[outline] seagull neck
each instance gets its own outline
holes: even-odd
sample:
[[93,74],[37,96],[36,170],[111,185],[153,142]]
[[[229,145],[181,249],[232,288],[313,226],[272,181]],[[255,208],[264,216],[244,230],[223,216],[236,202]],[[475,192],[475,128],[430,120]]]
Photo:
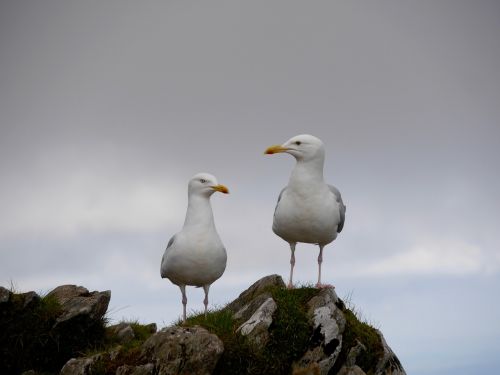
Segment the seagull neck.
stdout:
[[324,158],[317,158],[305,161],[303,160],[298,160],[295,166],[292,171],[289,182],[289,186],[300,185],[305,181],[307,181],[309,185],[316,183],[324,183],[323,170],[324,162]]
[[210,202],[209,197],[198,195],[193,194],[188,196],[188,206],[184,223],[184,227],[192,227],[201,226],[205,228],[209,226],[215,227],[213,217],[213,213]]

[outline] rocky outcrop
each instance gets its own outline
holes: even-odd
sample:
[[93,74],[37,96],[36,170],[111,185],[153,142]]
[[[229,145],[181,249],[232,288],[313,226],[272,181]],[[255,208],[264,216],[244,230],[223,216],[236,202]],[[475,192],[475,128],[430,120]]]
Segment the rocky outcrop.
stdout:
[[144,360],[154,362],[158,375],[172,375],[176,374],[205,375],[211,374],[224,350],[223,342],[216,335],[209,333],[206,329],[199,327],[170,327],[159,332],[151,336],[142,346],[142,356]]
[[236,331],[247,337],[250,341],[256,345],[264,345],[267,343],[269,336],[269,328],[273,320],[272,315],[277,310],[277,305],[273,298],[269,297],[260,305],[250,318],[241,325]]
[[377,330],[379,336],[383,347],[383,355],[378,362],[375,371],[375,375],[383,375],[387,374],[394,375],[401,375],[406,374],[399,360],[387,343],[381,332]]
[[98,372],[98,364],[102,361],[106,354],[98,354],[93,356],[85,358],[74,358],[69,360],[63,367],[60,372],[61,375],[89,375]]
[[[334,288],[324,288],[317,291],[305,304],[303,311],[307,318],[309,329],[304,352],[294,360],[290,367],[290,371],[294,374],[324,374],[361,375],[369,373],[380,375],[404,375],[405,372],[397,357],[387,344],[381,332],[358,320],[352,312],[348,310],[336,294]],[[266,351],[266,344],[278,324],[275,313],[280,307],[273,298],[273,291],[285,289],[285,284],[279,275],[272,275],[260,279],[226,307],[233,315],[239,326],[236,332],[248,337],[249,341]]]
[[[59,286],[42,299],[34,292],[16,294],[0,286],[0,332],[2,345],[0,349],[0,373],[19,373],[31,369],[64,375],[92,375],[96,374],[131,375],[155,375],[188,374],[196,375],[245,373],[252,374],[335,375],[405,375],[404,368],[379,331],[358,319],[336,294],[333,288],[316,289],[310,288],[287,289],[280,275],[269,275],[257,281],[224,308],[209,314],[208,319],[202,315],[189,318],[186,324],[164,328],[158,332],[155,324],[145,325],[123,322],[105,328],[103,318],[108,306],[111,292],[90,292],[84,287],[72,285]],[[33,332],[32,336],[23,336],[23,343],[40,342],[44,344],[36,348],[36,354],[10,351],[15,342],[9,341],[16,336],[16,329]],[[78,357],[78,353],[88,350],[95,354],[85,357]],[[45,362],[37,362],[32,359],[43,358]]]
[[56,325],[75,318],[87,317],[91,320],[95,320],[102,319],[107,310],[111,295],[111,291],[107,291],[101,292],[95,291],[91,293],[85,288],[81,286],[71,285],[63,285],[56,288],[47,294],[48,298],[54,298],[58,301],[62,308],[62,314],[57,318]]
[[118,324],[108,327],[108,330],[115,336],[118,343],[123,344],[129,343],[131,341],[135,338],[135,334],[131,324],[123,322]]
[[259,307],[271,296],[270,290],[274,288],[284,288],[286,287],[282,279],[279,275],[269,275],[258,280],[247,289],[241,293],[237,299],[228,304],[228,305],[224,308],[234,313],[235,318],[247,320],[255,311]]
[[101,342],[104,336],[104,322],[103,317],[107,310],[110,297],[110,291],[100,292],[90,292],[85,288],[72,285],[65,285],[56,288],[43,297],[32,291],[24,293],[14,293],[4,288],[0,288],[0,373],[20,373],[27,370],[35,369],[47,372],[59,371],[64,363],[70,358],[80,352]]
[[346,324],[346,320],[341,310],[337,305],[339,300],[333,289],[321,289],[317,296],[313,297],[307,304],[307,314],[312,325],[313,331],[310,341],[309,349],[304,354],[294,365],[295,370],[303,368],[307,368],[316,363],[321,374],[327,374],[332,368],[339,356],[342,347],[343,335]]

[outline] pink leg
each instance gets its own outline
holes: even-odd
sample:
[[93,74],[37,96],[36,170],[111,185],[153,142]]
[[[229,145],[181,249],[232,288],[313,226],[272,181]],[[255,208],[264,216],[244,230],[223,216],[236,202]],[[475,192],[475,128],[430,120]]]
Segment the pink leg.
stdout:
[[183,313],[183,321],[185,324],[186,320],[186,309],[187,301],[186,290],[186,286],[184,285],[179,285],[182,295]]
[[290,276],[288,286],[289,289],[293,289],[293,273],[295,262],[295,251],[296,243],[290,243],[291,254],[290,263],[291,267],[290,272]]
[[323,261],[323,257],[322,257],[324,245],[319,245],[320,249],[319,255],[318,258],[318,281],[316,285],[316,288],[334,288],[334,286],[329,284],[322,284],[321,281],[321,266]]
[[205,297],[203,301],[204,305],[204,307],[205,319],[207,316],[207,312],[208,300],[208,296],[210,285],[205,285],[204,284],[203,289],[204,287]]

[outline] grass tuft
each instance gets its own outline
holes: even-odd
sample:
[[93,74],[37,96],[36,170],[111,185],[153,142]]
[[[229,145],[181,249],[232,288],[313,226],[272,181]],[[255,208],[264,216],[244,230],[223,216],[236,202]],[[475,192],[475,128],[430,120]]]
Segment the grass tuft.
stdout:
[[248,369],[255,356],[254,349],[244,336],[236,333],[238,326],[238,322],[234,320],[232,312],[224,308],[209,310],[206,317],[203,312],[194,314],[188,317],[185,323],[178,321],[176,325],[181,326],[200,326],[206,329],[211,333],[215,334],[222,340],[224,347],[224,351],[213,374],[242,374],[247,373],[246,369]]
[[364,371],[368,373],[370,370],[375,369],[378,361],[383,355],[383,348],[381,340],[375,328],[366,323],[359,320],[351,310],[347,309],[343,312],[346,318],[346,326],[343,338],[343,348],[350,348],[356,346],[358,340],[367,348],[358,355],[356,363]]
[[235,331],[234,326],[235,326],[235,322],[230,311],[220,308],[222,309],[212,309],[208,311],[206,317],[205,316],[204,312],[196,313],[191,316],[187,318],[187,320],[185,324],[180,321],[175,325],[184,326],[193,326],[197,325],[206,328],[210,332],[215,334],[220,337],[223,337],[229,335],[233,335]]
[[307,319],[306,304],[311,298],[317,294],[319,290],[309,286],[291,290],[277,287],[270,287],[265,291],[270,293],[278,306],[271,326],[269,340],[264,347],[257,347],[248,341],[246,337],[235,332],[243,322],[234,319],[232,312],[224,308],[209,311],[206,318],[203,313],[190,316],[185,324],[179,321],[178,325],[190,326],[197,325],[204,327],[210,332],[216,334],[223,342],[225,350],[215,369],[214,374],[281,374],[290,372],[292,362],[300,357],[306,350],[312,331]]
[[[120,366],[125,365],[135,366],[145,364],[144,360],[141,356],[141,346],[153,333],[148,325],[143,325],[136,321],[123,321],[119,323],[125,323],[130,325],[134,333],[134,339],[121,345],[112,328],[106,327],[105,339],[100,347],[87,351],[84,355],[86,357],[98,354],[103,354],[99,360],[95,364],[92,369],[92,375],[114,375]],[[112,360],[109,354],[114,351],[116,352]]]
[[335,374],[345,362],[347,358],[350,349],[358,344],[358,341],[365,346],[367,350],[362,351],[357,355],[356,363],[367,375],[371,375],[376,367],[377,363],[384,353],[382,342],[377,330],[368,322],[364,318],[362,312],[352,302],[352,293],[349,293],[343,302],[342,310],[346,320],[346,325],[343,337],[342,348],[333,370]]
[[318,289],[307,286],[302,288],[288,289],[274,288],[271,293],[278,306],[275,317],[270,328],[270,338],[265,353],[266,365],[264,369],[267,373],[289,373],[292,362],[300,357],[307,349],[308,344],[312,334],[312,327],[308,324],[307,309],[307,302],[318,293]]

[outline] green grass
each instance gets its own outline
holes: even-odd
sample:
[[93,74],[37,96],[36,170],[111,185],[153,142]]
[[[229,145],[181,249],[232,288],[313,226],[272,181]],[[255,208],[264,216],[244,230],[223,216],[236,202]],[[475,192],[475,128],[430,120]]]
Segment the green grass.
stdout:
[[275,287],[265,290],[271,294],[278,307],[269,330],[270,334],[269,339],[265,347],[258,347],[249,342],[246,337],[236,333],[237,328],[244,322],[234,320],[231,312],[223,308],[218,310],[209,311],[206,320],[203,313],[190,316],[185,324],[178,321],[177,325],[191,326],[198,325],[217,335],[223,342],[225,350],[215,369],[215,374],[284,374],[290,372],[292,362],[297,359],[305,352],[313,330],[308,323],[306,307],[306,303],[319,292],[310,286],[291,290]]
[[134,338],[130,341],[126,343],[121,344],[111,328],[110,327],[106,327],[105,338],[101,346],[101,349],[108,349],[120,345],[125,348],[132,348],[140,345],[152,335],[150,330],[147,325],[140,324],[137,320],[127,321],[124,320],[118,323],[125,323],[130,325],[134,333]]
[[[269,330],[270,334],[269,339],[265,347],[256,347],[235,331],[243,322],[234,320],[231,312],[223,308],[209,311],[206,320],[203,313],[194,314],[188,318],[185,324],[179,321],[177,325],[191,326],[198,325],[217,335],[223,341],[225,350],[215,369],[215,374],[288,374],[291,370],[291,364],[302,356],[308,348],[313,333],[307,317],[307,302],[313,297],[318,294],[319,290],[308,285],[290,290],[276,287],[272,287],[264,291],[270,293],[278,306]],[[345,306],[344,301],[340,301],[336,304],[343,312],[346,319],[346,323],[341,352],[332,373],[336,373],[345,362],[350,349],[357,345],[358,340],[368,349],[358,354],[357,364],[369,375],[373,372],[379,359],[383,354],[383,349],[380,338],[375,328],[365,321],[361,314],[348,299]]]
[[307,302],[318,293],[317,289],[310,287],[304,287],[293,289],[283,289],[275,288],[271,293],[278,306],[274,320],[270,328],[270,339],[265,352],[266,366],[265,371],[268,373],[286,373],[290,372],[291,363],[302,356],[307,349],[308,344],[312,334],[312,327],[308,324],[307,309]]
[[351,301],[351,295],[347,295],[345,305],[343,301],[340,307],[343,312],[346,319],[346,325],[343,337],[342,349],[334,367],[334,373],[339,370],[341,366],[345,363],[349,350],[360,342],[368,349],[362,351],[357,355],[356,363],[367,375],[371,375],[376,367],[378,360],[382,357],[384,352],[381,339],[376,330],[372,325],[365,320],[362,313]]
[[[23,306],[24,298],[19,294],[13,294],[9,302],[3,305],[0,311],[0,374],[14,374],[33,369],[39,373],[54,374],[58,373],[64,364],[72,357],[91,356],[102,353],[108,353],[119,346],[118,340],[110,328],[106,328],[107,318],[96,321],[84,317],[61,323],[54,327],[57,318],[61,312],[61,308],[55,296],[46,296],[26,307]],[[118,367],[124,364],[135,365],[142,364],[140,357],[142,344],[152,334],[150,328],[135,321],[125,322],[130,324],[134,332],[135,338],[128,342],[121,345],[117,355],[112,361],[108,355],[103,355],[103,359],[97,362],[92,370],[94,375],[115,374]]]
[[371,369],[375,369],[377,363],[383,354],[383,348],[380,337],[374,328],[368,324],[359,320],[351,310],[347,309],[343,312],[346,318],[346,327],[343,338],[343,348],[350,348],[356,345],[358,340],[368,349],[360,353],[357,358],[357,365],[369,375]]
[[234,334],[234,328],[235,322],[230,311],[229,311],[222,308],[218,309],[210,309],[207,313],[206,318],[204,312],[195,313],[188,317],[185,324],[180,320],[174,325],[183,326],[193,326],[197,325],[201,326],[205,328],[210,332],[215,334],[220,337]]
[[[93,374],[98,375],[115,374],[117,368],[123,365],[141,365],[141,346],[152,334],[150,328],[136,321],[126,322],[132,326],[135,338],[127,343],[120,345],[118,339],[111,329],[106,327],[105,319],[89,327],[87,322],[75,322],[70,325],[59,325],[55,330],[53,326],[61,308],[54,297],[44,297],[27,309],[22,306],[23,298],[18,295],[13,295],[8,307],[0,309],[0,373],[18,373],[30,369],[45,373],[57,373],[69,358],[82,355],[87,357],[104,352],[103,358],[94,365]],[[234,319],[231,311],[224,307],[210,310],[206,316],[202,313],[194,313],[189,316],[186,323],[176,322],[180,326],[202,326],[219,337],[224,345],[224,351],[215,370],[214,374],[290,374],[292,362],[302,357],[310,344],[313,334],[307,315],[307,302],[320,291],[307,284],[291,290],[274,286],[262,291],[271,294],[277,305],[269,332],[269,338],[266,345],[257,346],[236,331],[243,321]],[[359,340],[368,350],[359,353],[357,364],[369,375],[371,374],[383,352],[381,340],[376,330],[362,318],[362,314],[353,306],[348,296],[346,306],[341,300],[336,304],[345,314],[346,324],[341,351],[332,373],[336,373],[345,362],[350,348],[356,346]],[[110,359],[109,353],[120,346],[114,359]]]
[[141,345],[153,334],[146,325],[142,325],[137,321],[123,321],[119,323],[126,323],[130,325],[134,333],[134,338],[130,341],[121,345],[118,339],[111,328],[107,327],[104,341],[100,347],[86,352],[84,356],[90,356],[102,353],[108,353],[114,350],[118,350],[116,357],[112,359],[107,355],[103,355],[102,359],[96,362],[92,370],[93,375],[114,375],[119,367],[126,364],[133,366],[144,364],[144,362],[141,358]]
[[179,321],[175,325],[184,326],[199,326],[203,327],[220,338],[224,345],[224,351],[218,363],[214,373],[217,374],[246,374],[246,370],[254,359],[255,355],[255,350],[244,336],[236,333],[239,324],[233,319],[233,315],[231,311],[222,309],[208,311],[207,316],[203,313],[194,314],[187,319],[186,323]]

